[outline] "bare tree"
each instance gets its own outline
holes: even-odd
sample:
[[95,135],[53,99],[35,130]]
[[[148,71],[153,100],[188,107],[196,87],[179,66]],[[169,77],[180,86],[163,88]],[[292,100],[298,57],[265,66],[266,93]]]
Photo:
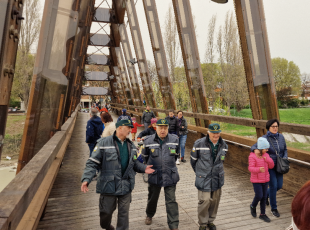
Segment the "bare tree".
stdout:
[[216,15],[213,15],[209,23],[208,28],[208,32],[206,49],[205,58],[205,64],[202,64],[202,69],[205,86],[206,92],[208,99],[209,103],[213,106],[214,102],[215,102],[217,97],[218,97],[216,89],[217,89],[218,85],[218,80],[219,75],[218,73],[219,65],[216,63],[214,63],[215,59],[216,48],[215,39],[215,34],[216,22],[217,18]]
[[303,73],[301,77],[301,85],[302,91],[301,95],[302,97],[306,97],[307,94],[309,94],[310,84],[310,74],[304,73]]
[[179,59],[180,50],[180,46],[178,40],[177,26],[174,14],[172,7],[172,4],[170,4],[168,10],[166,14],[166,18],[164,26],[164,41],[166,52],[169,71],[172,82],[176,81],[175,80],[175,69],[177,66]]
[[220,82],[221,92],[221,96],[229,111],[229,109],[232,104],[235,104],[239,110],[243,108],[247,103],[248,95],[246,82],[243,64],[242,54],[240,45],[239,40],[238,31],[236,23],[234,16],[231,12],[227,12],[224,25],[220,29],[218,33],[217,40],[217,47],[219,55],[220,71],[221,78]]
[[26,110],[28,106],[28,100],[30,91],[31,81],[32,78],[35,55],[31,54],[31,51],[35,50],[39,34],[40,27],[41,23],[40,6],[39,0],[27,0],[24,4],[23,16],[25,19],[22,23],[20,33],[20,37],[16,63],[16,69],[13,84],[12,92],[12,96],[16,96],[20,98],[24,102]]

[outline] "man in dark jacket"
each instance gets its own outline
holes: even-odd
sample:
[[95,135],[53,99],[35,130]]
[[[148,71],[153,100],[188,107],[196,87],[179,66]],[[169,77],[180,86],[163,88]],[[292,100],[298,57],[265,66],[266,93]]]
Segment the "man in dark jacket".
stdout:
[[178,120],[174,115],[174,111],[172,110],[169,111],[169,117],[168,115],[165,119],[168,121],[169,125],[169,131],[168,129],[169,134],[173,134],[178,135]]
[[103,131],[103,124],[100,117],[98,115],[97,117],[98,111],[96,108],[92,108],[91,111],[91,117],[89,121],[88,119],[86,130],[86,143],[88,144],[90,152],[90,157],[92,153],[98,139],[101,138],[101,135]]
[[223,165],[228,147],[224,140],[220,136],[221,129],[219,124],[215,123],[209,125],[208,135],[196,141],[191,152],[191,164],[196,176],[195,186],[198,188],[198,222],[200,226],[199,230],[205,230],[209,227],[209,230],[216,230],[216,226],[213,223],[216,217],[221,195],[221,188],[224,184],[224,169]]
[[155,114],[153,114],[155,113],[151,111],[149,106],[146,106],[146,110],[143,113],[141,120],[142,120],[141,123],[144,124],[144,125],[145,131],[151,123],[151,119],[154,118],[156,118]]
[[120,120],[130,120],[132,124],[132,121],[130,115],[129,116],[126,112],[128,111],[126,109],[122,109],[122,115],[120,116],[119,117],[117,120],[118,123]]
[[116,131],[113,135],[99,139],[92,155],[87,161],[83,176],[81,189],[84,193],[88,192],[88,186],[91,182],[97,171],[101,171],[96,187],[96,192],[100,194],[99,206],[100,214],[100,224],[103,229],[112,230],[116,229],[111,224],[112,215],[118,203],[118,217],[116,230],[129,230],[129,210],[131,199],[131,193],[134,188],[135,182],[135,176],[136,172],[145,173],[149,174],[154,172],[151,165],[146,166],[137,160],[137,150],[135,146],[127,137],[130,133],[133,126],[131,120],[122,120],[116,123]]
[[179,148],[178,136],[172,134],[168,134],[168,121],[165,119],[159,119],[156,124],[156,134],[147,137],[144,141],[142,152],[142,156],[147,165],[153,165],[154,173],[150,174],[148,180],[149,185],[148,188],[149,193],[148,196],[148,201],[146,211],[147,216],[145,222],[146,226],[152,224],[152,217],[155,215],[159,196],[160,195],[161,187],[164,187],[168,224],[170,229],[177,230],[179,223],[179,217],[178,206],[175,195],[176,189],[176,185],[179,180],[179,176],[175,161],[176,161]]

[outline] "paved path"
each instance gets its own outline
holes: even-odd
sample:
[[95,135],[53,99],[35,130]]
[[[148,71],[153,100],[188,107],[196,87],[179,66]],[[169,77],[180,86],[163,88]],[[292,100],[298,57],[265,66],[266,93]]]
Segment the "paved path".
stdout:
[[[50,195],[44,218],[40,221],[38,229],[51,229],[55,230],[68,229],[101,229],[99,223],[99,209],[98,207],[99,195],[95,193],[95,181],[89,186],[90,190],[87,194],[80,193],[80,180],[88,155],[88,147],[85,143],[85,130],[86,124],[89,114],[79,113],[75,128],[64,159],[63,165],[58,175]],[[256,218],[252,218],[249,212],[249,207],[254,195],[252,185],[249,180],[249,175],[234,168],[226,165],[225,168],[225,183],[217,217],[215,221],[218,230],[248,230],[253,229],[276,230],[284,230],[290,223],[290,204],[293,197],[282,191],[278,192],[278,205],[281,218],[271,217],[270,210],[270,206],[267,207],[267,213],[271,219],[271,223],[265,223]],[[195,176],[189,162],[187,162],[178,166],[181,179],[177,186],[177,200],[179,205],[180,219],[179,230],[191,230],[198,229],[197,216],[197,191],[194,185]],[[136,179],[136,185],[132,195],[132,201],[130,209],[130,230],[168,230],[164,200],[163,190],[158,204],[157,212],[153,219],[153,224],[149,226],[144,225],[146,203],[147,199],[147,184],[143,182],[142,174],[137,174]],[[113,216],[113,221],[112,223],[115,227],[116,223],[117,210]],[[189,159],[189,149],[185,158]]]

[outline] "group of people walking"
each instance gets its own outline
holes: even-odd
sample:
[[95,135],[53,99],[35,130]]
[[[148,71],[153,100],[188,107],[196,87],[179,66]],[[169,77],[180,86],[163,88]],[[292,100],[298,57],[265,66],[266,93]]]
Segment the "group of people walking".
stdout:
[[[88,160],[82,178],[81,190],[87,193],[89,185],[99,171],[96,190],[100,195],[99,205],[100,209],[100,224],[103,229],[114,230],[115,228],[111,223],[113,213],[118,205],[117,230],[129,230],[129,208],[131,200],[131,193],[135,185],[135,173],[148,173],[148,193],[145,224],[150,226],[155,214],[162,186],[164,188],[167,217],[167,222],[170,229],[175,230],[179,228],[179,212],[176,197],[176,186],[180,178],[177,166],[179,155],[181,155],[181,161],[185,163],[185,145],[188,132],[186,120],[183,116],[182,111],[178,111],[176,118],[173,111],[169,111],[169,116],[164,119],[157,119],[148,106],[142,115],[142,126],[146,129],[137,136],[138,141],[145,136],[142,151],[143,164],[138,159],[138,151],[135,145],[128,137],[137,126],[136,121],[128,115],[124,109],[116,124],[112,124],[116,129],[108,136],[104,136],[98,139]],[[198,214],[199,230],[216,230],[215,222],[224,183],[224,163],[229,147],[221,137],[221,128],[218,123],[209,124],[207,136],[196,140],[191,151],[190,163],[196,175],[195,184],[198,191]],[[280,217],[277,207],[276,195],[278,190],[282,188],[283,182],[283,174],[278,173],[274,166],[277,164],[277,156],[287,158],[286,144],[283,135],[278,132],[279,121],[275,119],[267,122],[267,134],[258,139],[257,143],[252,146],[249,158],[249,169],[254,190],[255,196],[250,206],[250,212],[253,217],[257,217],[256,208],[260,201],[260,213],[259,218],[269,223],[270,221],[265,212],[266,206],[270,202],[272,215]],[[107,117],[112,116],[105,112],[101,114],[101,119],[104,124],[111,122]],[[135,135],[132,135],[132,140],[135,140]]]

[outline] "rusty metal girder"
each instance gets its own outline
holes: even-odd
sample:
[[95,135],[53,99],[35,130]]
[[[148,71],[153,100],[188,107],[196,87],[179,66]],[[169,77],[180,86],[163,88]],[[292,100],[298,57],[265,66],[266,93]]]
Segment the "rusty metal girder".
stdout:
[[159,86],[162,96],[164,107],[166,109],[176,109],[176,106],[173,93],[173,89],[169,73],[164,45],[160,27],[158,15],[155,0],[143,0],[144,8],[150,35],[151,42],[153,50],[154,58],[157,69],[157,73],[159,82]]
[[[235,8],[243,57],[250,101],[253,119],[262,120],[260,119],[268,120],[274,118],[279,118],[279,114],[278,109],[275,89],[274,78],[272,70],[271,59],[267,34],[266,23],[263,4],[263,0],[234,0]],[[256,130],[258,137],[263,135],[266,131],[263,129],[257,129]]]
[[138,63],[140,73],[140,77],[142,81],[142,85],[144,90],[144,93],[147,104],[151,106],[156,108],[156,104],[150,77],[147,60],[146,57],[142,38],[139,24],[135,5],[134,0],[128,0],[126,10],[127,8],[127,14],[131,31],[132,38],[136,55]]
[[[57,131],[56,126],[61,100],[61,94],[66,95],[69,82],[66,73],[67,65],[71,63],[68,60],[68,54],[69,50],[67,42],[77,35],[80,17],[78,7],[76,7],[77,1],[73,0],[62,1],[54,0],[46,0],[43,15],[38,47],[34,69],[34,75],[32,81],[27,114],[18,165],[17,173],[21,170],[53,135]],[[89,23],[90,15],[86,19],[86,23]],[[81,66],[84,66],[85,60],[84,56]],[[73,47],[78,40],[74,39]],[[75,76],[81,76],[79,71]],[[92,13],[88,10],[88,16]],[[94,1],[89,1],[90,5]]]
[[15,69],[16,57],[19,39],[19,34],[21,26],[22,15],[23,9],[23,5],[20,1],[8,0],[2,0],[0,3],[0,162],[1,160],[1,154],[3,146],[3,142],[5,135],[5,131],[8,112],[8,108]]
[[129,77],[133,94],[133,100],[135,105],[137,105],[141,106],[142,104],[140,89],[136,72],[134,65],[129,62],[129,60],[133,60],[133,58],[131,50],[127,32],[126,28],[124,24],[120,24],[119,27],[121,41],[124,54],[124,62],[127,67]]
[[124,23],[124,19],[126,7],[126,0],[113,0],[113,4],[112,9],[116,10],[115,11],[116,16],[117,20],[116,18],[117,23],[121,24]]
[[[121,83],[122,83],[124,88],[126,97],[129,105],[136,105],[135,100],[134,94],[128,77],[124,60],[121,47],[116,47],[115,50],[117,58],[118,64],[118,68],[119,74],[116,75],[120,76],[120,79],[117,79],[118,82],[121,78]],[[113,71],[117,72],[116,70]]]
[[79,30],[78,34],[70,40],[70,47],[69,54],[67,58],[67,62],[70,63],[67,67],[68,76],[69,80],[66,97],[64,111],[63,119],[62,124],[70,117],[72,113],[75,109],[75,105],[77,104],[76,99],[77,90],[82,86],[82,76],[84,76],[84,69],[86,53],[89,38],[89,34],[91,23],[92,14],[94,6],[92,1],[81,1],[80,5],[76,5],[76,10],[79,10],[79,25],[78,23]]
[[[193,112],[205,113],[209,113],[208,106],[202,73],[198,48],[195,31],[191,9],[190,0],[172,0],[173,4],[174,11],[176,19],[180,42],[184,64],[186,75],[191,101],[192,108]],[[207,127],[210,122],[209,120],[195,119],[196,126],[202,126]]]

